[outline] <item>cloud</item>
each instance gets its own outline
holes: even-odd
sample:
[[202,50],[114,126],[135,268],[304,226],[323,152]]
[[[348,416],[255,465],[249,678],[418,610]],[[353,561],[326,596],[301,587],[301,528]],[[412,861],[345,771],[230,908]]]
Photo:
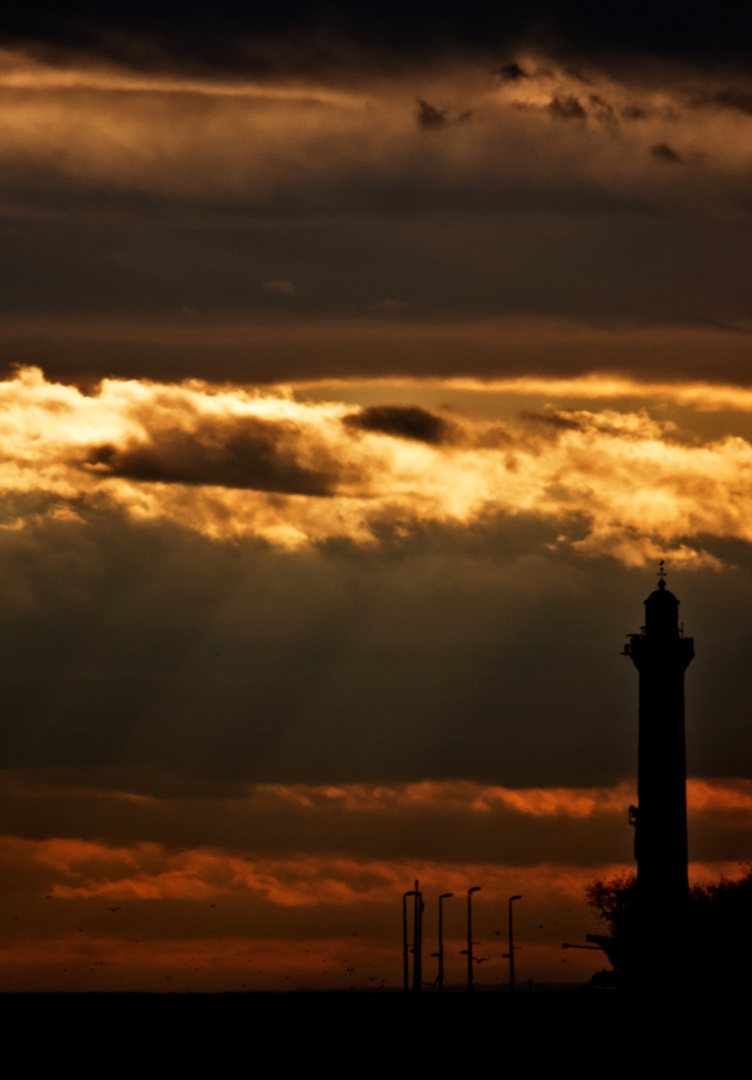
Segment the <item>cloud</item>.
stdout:
[[[280,845],[288,831],[308,847],[346,844],[353,827],[335,811],[324,829],[321,817],[282,816],[279,802],[253,805],[253,828],[241,797],[244,784],[395,785],[421,779],[468,779],[509,789],[604,786],[633,775],[636,757],[637,674],[620,654],[622,634],[640,628],[643,596],[652,588],[652,568],[633,570],[575,545],[590,535],[588,521],[521,513],[456,524],[411,525],[405,511],[376,528],[370,545],[337,538],[292,549],[236,531],[227,541],[203,531],[202,502],[187,500],[184,527],[166,517],[150,519],[115,511],[100,497],[78,500],[78,519],[25,513],[22,527],[0,531],[0,654],[3,658],[4,762],[20,769],[59,770],[60,783],[166,798],[159,811],[136,801],[77,800],[3,803],[3,820],[14,830],[33,827],[35,836],[88,820],[100,831],[126,821],[131,836],[168,836],[175,844],[224,842]],[[688,676],[690,770],[697,776],[736,775],[746,747],[745,704],[752,692],[744,614],[751,602],[748,570],[728,568],[730,562],[750,567],[742,545],[726,550],[703,540],[727,566],[721,573],[696,560],[670,563],[688,632],[695,636],[698,659]],[[421,826],[407,816],[389,832],[364,832],[360,842],[382,852],[456,844],[487,857],[488,826],[473,813],[458,832]],[[583,857],[583,833],[561,817],[555,837],[532,830],[539,817],[514,815],[519,858],[546,847],[549,860],[568,849]],[[602,851],[630,838],[617,821],[592,835],[592,848]],[[220,799],[212,813],[172,801]],[[547,657],[546,680],[540,679],[540,656]],[[495,813],[513,812],[497,801]]]
[[425,130],[435,130],[447,125],[448,121],[448,109],[440,109],[421,99],[418,99],[418,110],[415,115],[419,126]]
[[[408,297],[428,328],[494,318],[567,319],[619,329],[657,325],[732,327],[748,316],[744,282],[749,163],[748,116],[737,108],[696,107],[731,86],[745,92],[746,81],[642,64],[627,75],[602,65],[587,66],[588,88],[554,57],[518,55],[515,63],[531,77],[501,82],[484,61],[458,55],[427,70],[406,64],[379,73],[348,55],[315,76],[280,71],[221,73],[167,63],[139,68],[78,55],[6,50],[0,81],[0,118],[4,135],[0,157],[0,238],[8,267],[0,323],[7,356],[88,371],[168,377],[179,367],[189,374],[255,379],[260,369],[290,378],[301,366],[332,374],[346,366],[384,368],[384,357],[363,326],[364,342],[337,355],[311,339],[288,347],[284,365],[268,341],[270,314],[287,307],[285,334],[321,319],[348,330],[383,297]],[[438,350],[405,348],[412,364],[437,365],[449,350],[456,373],[474,361],[448,337]],[[696,169],[657,170],[649,147],[666,144]],[[77,322],[81,332],[62,343],[43,323],[56,317]],[[700,244],[709,271],[701,283],[685,253]],[[510,348],[502,339],[484,352],[485,365],[500,365]],[[613,120],[631,108],[643,110],[640,123],[623,124],[616,139]],[[448,137],[415,139],[417,117]],[[624,346],[619,368],[641,363],[638,353]],[[195,338],[187,349],[175,339],[185,337],[186,309]],[[130,346],[152,328],[149,351]],[[239,340],[244,322],[259,348]],[[108,319],[122,331],[110,338],[101,327]],[[158,329],[173,314],[170,340]],[[435,215],[436,229],[426,230],[424,214]],[[718,216],[719,191],[730,213]],[[424,108],[413,105],[418,86]]]
[[[69,901],[98,898],[108,901],[195,900],[217,899],[244,892],[265,902],[285,908],[320,906],[348,907],[357,903],[393,903],[400,900],[413,865],[427,888],[440,884],[442,874],[455,889],[481,868],[459,864],[429,865],[425,860],[368,860],[344,854],[305,855],[301,853],[249,857],[221,851],[194,850],[174,852],[155,844],[135,844],[125,849],[114,849],[104,845],[54,839],[25,845],[14,838],[5,838],[0,854],[20,861],[28,857],[52,871],[52,900]],[[577,895],[580,881],[587,880],[587,870],[565,865],[548,876],[547,888],[556,888],[555,882]],[[503,865],[485,868],[487,899],[497,899],[509,869]],[[541,866],[522,869],[521,876],[542,885]]]
[[586,111],[577,97],[573,95],[568,95],[562,98],[555,96],[550,102],[548,106],[548,110],[554,118],[566,120],[573,119],[584,120],[587,116]]
[[[259,785],[256,790],[257,796],[301,808],[304,812],[317,813],[332,811],[344,813],[397,815],[435,813],[441,814],[488,815],[503,809],[534,817],[568,817],[583,819],[599,814],[622,813],[626,802],[633,796],[633,785],[626,783],[613,788],[601,789],[548,788],[514,790],[498,786],[485,786],[467,781],[424,781],[407,785]],[[740,787],[702,782],[701,806],[738,807],[750,812],[752,805],[747,788],[752,785],[744,783]],[[746,825],[752,829],[752,815]]]
[[466,110],[452,116],[448,108],[440,109],[421,99],[418,99],[418,110],[415,115],[418,125],[424,130],[438,130],[450,124],[464,124],[472,119],[472,110]]
[[[318,404],[277,392],[259,393],[195,382],[174,385],[107,379],[94,394],[46,381],[39,372],[26,370],[0,385],[6,420],[0,435],[0,483],[11,500],[28,499],[35,513],[80,515],[81,501],[93,498],[138,520],[162,520],[215,538],[252,537],[291,548],[338,539],[369,545],[398,521],[401,529],[421,529],[433,523],[482,528],[497,515],[531,515],[553,529],[562,520],[578,522],[575,535],[556,529],[583,557],[609,555],[633,567],[667,555],[688,565],[717,565],[707,548],[710,538],[752,540],[752,506],[748,476],[752,447],[745,435],[721,434],[702,439],[679,432],[675,423],[633,408],[591,407],[558,411],[543,401],[538,409],[523,409],[518,421],[451,420],[419,404],[360,406],[331,399]],[[746,401],[744,390],[668,389],[669,397],[706,408],[731,400]],[[550,384],[553,394],[581,386],[584,394],[612,391],[607,380]],[[511,392],[545,392],[548,384],[528,379],[508,384]],[[380,439],[359,437],[370,433],[389,437]]]
[[614,127],[618,127],[618,121],[614,107],[600,96],[596,94],[590,94],[589,101],[594,108],[594,115],[602,124]]
[[[627,570],[612,558],[591,558],[573,545],[589,534],[589,523],[556,515],[548,524],[533,513],[410,528],[405,508],[418,498],[412,490],[389,528],[385,523],[370,545],[334,540],[293,550],[240,535],[227,542],[196,530],[198,508],[190,488],[184,525],[114,511],[100,495],[77,499],[67,519],[19,504],[20,527],[0,530],[0,655],[3,659],[4,762],[18,770],[19,792],[3,776],[0,814],[9,832],[108,839],[113,847],[158,839],[172,847],[231,848],[254,859],[296,844],[301,852],[349,851],[370,859],[428,858],[494,862],[499,834],[509,863],[629,860],[631,836],[620,808],[635,800],[623,789],[636,764],[637,675],[619,654],[623,631],[637,631],[653,572]],[[688,736],[691,775],[713,778],[697,803],[690,783],[693,857],[743,858],[749,849],[749,791],[722,776],[736,776],[748,737],[744,711],[751,692],[745,614],[750,605],[749,550],[720,551],[727,562],[725,570],[670,568],[688,632],[695,636],[698,659],[687,674]],[[570,472],[600,431],[564,429],[556,441],[533,436],[533,470],[562,439],[580,440],[548,484],[567,481],[576,492],[594,480]],[[188,890],[187,876],[142,868],[136,873],[120,868],[108,878],[130,888]],[[638,441],[657,436],[643,419]],[[403,440],[372,439],[399,452]],[[458,453],[454,447],[427,448],[438,455]],[[612,419],[606,442],[619,438]]]
[[682,161],[681,155],[673,147],[666,143],[658,143],[653,145],[649,148],[652,156],[658,160],[670,164],[675,164]]
[[564,411],[550,408],[540,411],[520,410],[520,417],[524,420],[564,430],[582,430],[583,425],[582,420],[568,414]]
[[345,417],[343,422],[352,428],[385,434],[400,438],[436,445],[453,441],[457,427],[440,417],[418,406],[394,406],[370,406]]
[[713,102],[719,105],[740,111],[746,115],[752,115],[752,89],[731,85],[715,93],[712,98]]
[[297,294],[297,290],[295,286],[291,281],[284,279],[273,279],[265,282],[263,287],[266,291],[278,294],[284,296],[293,296]]
[[[653,323],[616,326],[605,316],[597,322],[538,316],[466,317],[456,313],[435,321],[429,312],[411,318],[309,316],[301,319],[277,314],[233,319],[219,327],[214,319],[103,317],[96,319],[29,317],[0,320],[0,340],[6,360],[3,376],[12,376],[19,361],[44,368],[50,379],[77,385],[88,394],[106,377],[171,382],[196,378],[239,385],[328,385],[335,397],[344,383],[421,386],[429,379],[478,395],[487,391],[518,393],[523,384],[542,396],[567,394],[590,399],[624,394],[646,401],[652,397],[667,401],[692,400],[695,408],[717,408],[721,396],[736,411],[745,394],[751,328],[746,319],[699,325],[693,319],[683,325],[657,316]],[[721,270],[720,279],[735,288]],[[372,292],[366,306],[372,311]]]
[[[550,397],[573,397],[591,400],[612,401],[619,398],[632,398],[643,401],[670,403],[691,408],[699,413],[718,411],[745,412],[752,411],[752,391],[748,386],[705,382],[674,382],[646,381],[615,375],[593,373],[571,379],[530,375],[493,381],[462,378],[445,380],[445,385],[476,392],[494,392],[513,395],[540,395]],[[547,406],[544,415],[550,415],[551,406]]]
[[[173,852],[157,844],[132,844],[118,849],[104,843],[75,845],[52,837],[33,845],[6,836],[0,840],[0,875],[14,874],[14,895],[24,914],[22,927],[7,919],[1,942],[3,989],[19,989],[19,978],[34,987],[70,990],[289,989],[291,984],[310,989],[356,985],[361,989],[374,989],[373,983],[399,984],[401,942],[393,921],[405,890],[418,876],[426,903],[425,931],[433,924],[436,897],[447,890],[460,897],[471,884],[482,882],[483,892],[476,898],[474,925],[488,960],[480,979],[489,980],[489,969],[507,974],[497,930],[499,905],[518,887],[525,895],[525,917],[518,925],[518,945],[525,950],[527,971],[540,980],[561,962],[561,933],[553,925],[564,919],[572,936],[583,936],[593,919],[581,900],[584,888],[595,874],[605,878],[622,868],[609,863],[587,870],[575,865],[515,867],[494,862],[451,861],[438,859],[365,859],[346,853],[281,853],[270,856],[197,848]],[[462,981],[461,946],[466,912],[458,900],[444,907],[448,981]],[[40,899],[40,886],[50,899]]]
[[494,74],[498,75],[503,82],[516,82],[522,79],[526,79],[530,77],[526,71],[516,62],[512,61],[502,64],[499,68],[495,69]]
[[[6,920],[0,942],[3,990],[159,990],[322,989],[356,985],[358,989],[400,985],[401,940],[394,922],[405,890],[418,878],[426,907],[423,926],[428,935],[435,929],[436,898],[447,891],[455,895],[444,907],[447,978],[450,984],[463,981],[462,945],[466,914],[461,898],[469,886],[482,884],[473,908],[474,927],[486,961],[479,982],[506,981],[505,935],[499,907],[517,889],[525,897],[515,923],[526,975],[541,982],[561,979],[561,939],[580,940],[598,927],[583,900],[585,887],[596,878],[610,878],[632,867],[609,859],[590,867],[571,864],[519,866],[503,862],[420,858],[372,859],[344,852],[313,855],[280,852],[270,855],[204,848],[173,850],[152,842],[122,846],[47,838],[34,844],[9,835],[0,839],[0,877],[14,881],[11,897],[22,915]],[[690,864],[691,881],[738,877],[739,864],[717,860]],[[586,979],[594,967],[593,955],[584,953],[572,977]]]
[[620,109],[620,114],[623,119],[630,121],[638,121],[646,119],[653,114],[651,109],[636,105],[626,105]]
[[381,310],[388,312],[408,311],[411,305],[402,301],[388,298],[378,303],[377,307]]
[[131,441],[121,447],[108,443],[96,447],[87,455],[86,466],[102,475],[115,476],[151,483],[171,483],[212,486],[313,496],[330,496],[336,487],[340,466],[322,450],[318,453],[302,446],[301,433],[294,425],[248,417],[244,418],[204,419],[189,430],[164,430],[151,432],[149,440]]
[[[389,79],[347,68],[303,81],[279,74],[272,77],[189,77],[171,68],[146,74],[123,65],[49,53],[46,60],[6,49],[0,81],[0,112],[6,132],[1,156],[6,170],[2,197],[39,226],[48,221],[49,207],[74,208],[108,222],[113,213],[128,215],[128,205],[117,200],[132,196],[131,209],[163,221],[202,206],[208,224],[219,208],[251,215],[295,209],[370,210],[390,199],[412,201],[420,191],[452,209],[460,195],[467,208],[496,193],[497,205],[513,199],[517,185],[536,177],[539,198],[573,184],[642,191],[644,179],[634,162],[633,145],[644,136],[646,146],[682,134],[698,146],[719,141],[718,110],[697,110],[676,72],[647,70],[628,80],[599,69],[590,73],[589,103],[600,118],[639,115],[643,120],[622,144],[614,143],[609,132],[562,125],[556,137],[540,128],[541,110],[559,119],[585,119],[586,111],[580,79],[565,68],[551,68],[545,91],[538,76],[493,79],[472,59],[439,66],[411,118],[405,114],[404,101],[416,79],[415,70],[398,68]],[[741,124],[749,90],[743,83],[719,88],[697,77],[697,93],[709,100],[728,101],[741,116],[723,122]],[[471,114],[483,123],[463,124],[462,148],[428,141],[415,146],[413,122],[434,131],[466,120]],[[285,277],[267,279],[270,251],[261,252],[259,276],[265,290],[287,296],[291,285],[302,292],[297,267],[285,268]],[[728,139],[725,151],[713,157],[713,173],[737,175],[738,164],[747,161],[746,144]],[[455,99],[462,92],[463,104],[456,111],[434,102]],[[557,169],[542,171],[542,145],[546,157]],[[582,154],[580,139],[602,152]],[[524,71],[516,61],[498,71]],[[503,152],[513,141],[515,154]]]

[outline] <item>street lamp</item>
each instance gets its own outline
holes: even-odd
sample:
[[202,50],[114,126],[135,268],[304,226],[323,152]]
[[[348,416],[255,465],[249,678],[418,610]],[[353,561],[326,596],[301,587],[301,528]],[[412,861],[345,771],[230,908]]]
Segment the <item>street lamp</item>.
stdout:
[[439,949],[438,956],[439,961],[438,972],[438,988],[439,992],[443,992],[444,973],[444,957],[443,934],[443,899],[452,898],[452,893],[442,894],[439,898],[438,944]]
[[521,895],[514,895],[508,899],[508,934],[509,956],[509,992],[513,995],[515,992],[514,946],[513,939],[513,901],[521,899]]
[[468,972],[467,976],[468,988],[468,992],[472,994],[473,988],[472,951],[472,909],[471,904],[472,894],[480,891],[481,887],[472,887],[467,890],[467,954]]
[[414,893],[414,924],[413,947],[413,992],[419,994],[422,990],[422,918],[424,907],[422,899],[422,894],[419,890],[419,883],[416,879]]
[[408,935],[407,920],[407,897],[416,895],[415,890],[411,890],[403,894],[402,916],[403,922],[403,976],[404,992],[408,993],[409,987]]

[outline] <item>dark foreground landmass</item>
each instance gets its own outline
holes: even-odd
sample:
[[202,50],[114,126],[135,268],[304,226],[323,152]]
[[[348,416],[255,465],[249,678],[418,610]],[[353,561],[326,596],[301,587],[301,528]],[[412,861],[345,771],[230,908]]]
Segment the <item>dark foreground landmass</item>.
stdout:
[[747,997],[682,997],[676,988],[665,985],[647,999],[633,1000],[616,993],[565,993],[445,995],[322,993],[296,994],[0,994],[0,1005],[9,1035],[22,1039],[33,1060],[88,1062],[87,1072],[98,1058],[104,1071],[119,1066],[180,1070],[249,1068],[274,1061],[329,1066],[357,1073],[364,1067],[416,1064],[434,1067],[462,1062],[472,1071],[488,1072],[487,1055],[493,1053],[495,1066],[531,1067],[536,1072],[577,1063],[577,1069],[638,1072],[640,1058],[684,1067],[723,1052],[743,1038],[750,1003]]

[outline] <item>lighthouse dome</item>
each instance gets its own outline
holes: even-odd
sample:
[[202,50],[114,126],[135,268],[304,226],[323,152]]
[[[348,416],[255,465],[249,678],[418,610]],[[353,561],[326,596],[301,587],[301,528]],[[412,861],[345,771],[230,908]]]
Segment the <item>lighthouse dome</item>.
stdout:
[[665,581],[661,579],[657,589],[652,592],[645,602],[646,616],[646,633],[678,633],[678,610],[679,602],[673,593],[666,589]]

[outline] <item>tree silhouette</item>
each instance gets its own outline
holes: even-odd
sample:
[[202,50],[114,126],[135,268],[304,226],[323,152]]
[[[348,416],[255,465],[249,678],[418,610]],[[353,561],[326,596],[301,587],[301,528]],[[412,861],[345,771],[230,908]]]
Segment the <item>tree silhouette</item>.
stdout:
[[637,931],[637,876],[633,873],[619,876],[609,880],[597,880],[587,887],[585,894],[586,903],[595,909],[599,918],[605,922],[610,932],[606,935],[588,935],[588,940],[601,945],[615,972],[624,977],[630,973],[634,961]]
[[621,984],[628,984],[635,975],[640,933],[648,937],[641,945],[654,960],[654,972],[665,980],[666,972],[661,970],[667,942],[685,920],[686,969],[693,985],[710,989],[740,990],[752,978],[752,864],[745,866],[743,876],[733,881],[722,877],[715,883],[691,888],[686,912],[666,910],[663,925],[645,928],[639,917],[639,891],[635,874],[624,875],[608,880],[596,880],[586,890],[584,899],[608,928],[609,934],[589,938],[602,946]]

